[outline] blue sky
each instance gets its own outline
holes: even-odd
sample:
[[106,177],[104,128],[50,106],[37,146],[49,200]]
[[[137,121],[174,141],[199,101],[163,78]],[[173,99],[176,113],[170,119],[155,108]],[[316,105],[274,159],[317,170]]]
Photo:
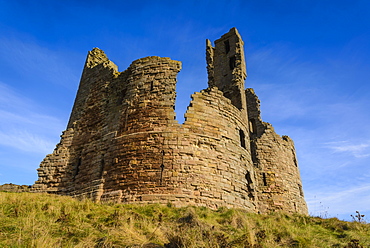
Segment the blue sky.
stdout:
[[111,60],[119,66],[120,71],[125,70],[133,60],[148,56],[160,56],[182,61],[184,67],[178,76],[176,113],[181,123],[191,94],[207,87],[205,56],[205,39],[215,40],[232,27],[237,27],[244,40],[248,74],[245,87],[254,88],[261,101],[263,120],[272,123],[277,133],[290,136],[295,142],[306,199],[310,214],[350,220],[356,209],[370,218],[370,83],[370,1],[263,0],[227,1],[92,1],[0,0],[0,183],[32,184],[37,178],[36,170],[45,155],[52,152],[67,124],[87,52],[94,47],[102,48]]

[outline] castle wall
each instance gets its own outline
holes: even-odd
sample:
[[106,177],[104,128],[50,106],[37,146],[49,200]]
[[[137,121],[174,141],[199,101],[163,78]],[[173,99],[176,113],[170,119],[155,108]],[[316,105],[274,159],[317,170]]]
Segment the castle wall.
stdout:
[[271,124],[262,121],[260,114],[260,109],[259,100],[252,89],[245,90],[248,109],[248,115],[251,133],[250,136],[251,138],[250,142],[253,164],[254,162],[257,181],[258,208],[260,212],[265,213],[275,211],[296,212],[306,214],[308,210],[304,198],[296,154],[293,141],[287,136],[281,136],[276,134]]
[[[80,107],[75,107],[71,118],[78,117],[64,133],[60,142],[54,152],[45,159],[39,169],[39,181],[35,183],[35,188],[47,185],[46,191],[105,200],[111,199],[121,202],[159,202],[163,203],[171,202],[175,205],[194,204],[216,208],[220,206],[241,207],[255,210],[254,174],[250,159],[248,127],[245,123],[245,116],[216,88],[210,88],[194,95],[185,117],[185,122],[182,126],[176,122],[174,108],[176,75],[180,68],[179,62],[157,57],[149,57],[135,61],[122,75],[103,66],[95,65],[92,69],[86,66],[83,75],[87,75],[86,69],[106,78],[94,77],[96,81],[90,81],[91,85],[85,84],[85,96]],[[96,70],[110,71],[111,75],[103,73],[99,74]],[[60,167],[58,174],[54,168]]]
[[[241,147],[239,130],[247,130],[239,110],[231,104],[229,99],[225,98],[219,90],[213,88],[194,94],[191,103],[185,116],[187,121],[182,125],[167,125],[162,130],[157,129],[149,132],[128,133],[116,138],[118,147],[122,147],[113,170],[108,170],[105,179],[103,199],[112,197],[121,202],[151,203],[155,202],[164,203],[171,202],[176,206],[182,206],[190,204],[216,208],[221,206],[240,207],[255,210],[253,182],[254,175],[250,160],[249,143],[245,141],[245,147]],[[245,179],[249,172],[250,182]],[[220,120],[215,124],[214,119]]]
[[[222,92],[214,88],[209,88],[191,96],[193,99],[185,115],[186,119],[183,128],[190,131],[190,145],[183,148],[191,151],[191,156],[182,157],[189,162],[189,169],[196,169],[190,177],[199,179],[199,185],[196,185],[201,195],[209,196],[219,200],[218,206],[241,207],[253,210],[255,209],[254,194],[254,178],[253,169],[251,165],[248,137],[248,128],[245,124],[245,115],[232,105],[230,100],[224,97]],[[243,138],[240,133],[245,134]],[[245,178],[248,174],[248,180]]]
[[100,49],[95,48],[88,54],[75,102],[68,125],[54,151],[42,161],[38,170],[39,178],[33,186],[33,191],[46,192],[82,197],[87,197],[100,201],[110,201],[126,203],[171,203],[176,206],[195,205],[216,208],[223,206],[242,208],[255,212],[281,211],[307,213],[302,190],[293,142],[286,136],[281,137],[274,132],[270,124],[263,122],[260,116],[259,101],[252,89],[243,90],[246,73],[242,39],[235,28],[228,33],[215,42],[215,48],[207,41],[207,67],[209,75],[209,87],[192,95],[192,100],[185,115],[185,122],[181,126],[175,119],[176,77],[181,68],[181,63],[168,58],[148,57],[134,61],[124,72],[118,72],[117,68]]

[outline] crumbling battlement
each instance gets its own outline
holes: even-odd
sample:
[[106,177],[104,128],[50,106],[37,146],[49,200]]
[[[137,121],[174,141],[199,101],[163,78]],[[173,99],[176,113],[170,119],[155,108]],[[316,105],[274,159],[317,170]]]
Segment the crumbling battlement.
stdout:
[[168,58],[148,57],[134,61],[125,71],[119,73],[116,65],[108,59],[104,52],[96,47],[88,53],[74,105],[68,125],[54,151],[42,161],[38,170],[39,179],[33,186],[33,191],[54,193],[82,197],[88,197],[98,201],[112,201],[126,203],[171,203],[176,206],[195,205],[216,208],[222,206],[244,208],[250,211],[264,213],[277,210],[291,212],[307,213],[293,142],[289,137],[277,135],[270,124],[263,122],[260,117],[259,100],[252,89],[245,89],[246,71],[242,39],[234,27],[215,42],[215,48],[207,39],[206,52],[209,87],[192,95],[192,99],[185,115],[185,121],[181,126],[175,119],[176,77],[181,68],[181,63]]

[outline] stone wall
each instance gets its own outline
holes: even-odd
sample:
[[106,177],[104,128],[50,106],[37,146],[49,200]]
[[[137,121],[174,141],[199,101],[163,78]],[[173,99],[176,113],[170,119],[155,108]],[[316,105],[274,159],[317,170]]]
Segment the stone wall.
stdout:
[[293,142],[286,136],[281,137],[275,134],[271,126],[260,119],[258,98],[251,89],[243,90],[246,73],[242,39],[235,28],[215,42],[215,48],[207,40],[207,67],[209,75],[209,87],[192,95],[192,100],[185,115],[185,122],[181,126],[175,119],[174,107],[176,94],[176,77],[181,68],[181,63],[168,58],[148,57],[134,61],[124,72],[118,72],[117,68],[100,49],[95,48],[88,54],[75,102],[68,125],[53,153],[46,156],[38,170],[39,178],[33,186],[33,191],[49,192],[80,197],[87,197],[100,201],[111,201],[127,203],[171,203],[176,206],[195,205],[216,208],[222,206],[244,208],[254,212],[281,211],[307,213],[296,160]]
[[260,102],[253,89],[246,89],[246,95],[248,110],[249,123],[251,132],[250,137],[250,142],[252,158],[253,163],[256,169],[258,188],[258,210],[264,213],[272,211],[281,210],[288,212],[295,212],[307,214],[308,210],[304,198],[298,165],[293,141],[287,136],[280,136],[275,133],[274,129],[270,123],[263,122],[260,116]]
[[7,192],[19,193],[26,192],[30,192],[31,190],[31,186],[29,185],[18,185],[10,183],[5,184],[1,185],[0,186],[0,191]]

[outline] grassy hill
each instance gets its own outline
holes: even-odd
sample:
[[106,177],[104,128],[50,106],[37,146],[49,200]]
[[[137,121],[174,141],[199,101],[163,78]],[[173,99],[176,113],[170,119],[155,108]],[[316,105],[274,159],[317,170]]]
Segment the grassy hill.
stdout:
[[215,211],[202,207],[175,208],[170,206],[152,205],[98,204],[88,200],[80,201],[67,197],[43,194],[0,192],[0,247],[120,247],[143,247],[148,248],[165,247],[169,248],[182,247],[251,247],[255,248],[270,247],[370,247],[370,225],[356,222],[344,222],[335,218],[327,219],[297,215],[288,215],[275,213],[268,215],[261,215],[249,213],[242,210],[221,208]]

